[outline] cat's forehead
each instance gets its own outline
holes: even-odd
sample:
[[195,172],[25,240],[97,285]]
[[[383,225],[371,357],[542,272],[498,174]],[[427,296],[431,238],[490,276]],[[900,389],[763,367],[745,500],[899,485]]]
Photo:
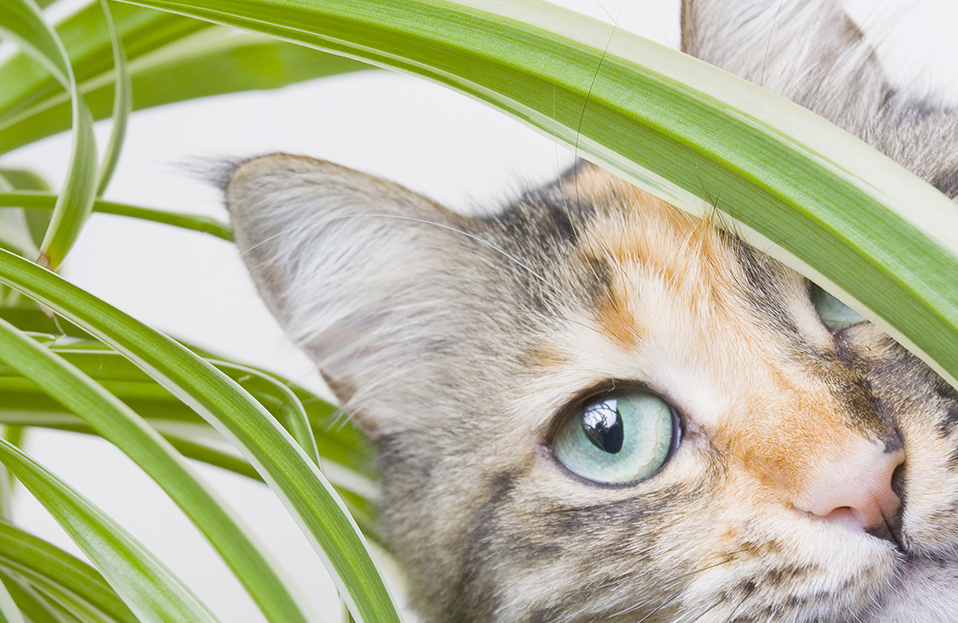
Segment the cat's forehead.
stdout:
[[[710,440],[734,455],[749,455],[756,446],[768,446],[759,455],[775,458],[774,472],[790,472],[796,479],[816,461],[840,455],[861,438],[847,420],[848,410],[837,405],[831,381],[826,381],[832,337],[819,320],[809,299],[809,284],[805,279],[704,219],[691,216],[645,192],[596,169],[588,169],[564,185],[564,194],[575,197],[576,205],[586,206],[571,260],[580,263],[579,278],[594,283],[578,290],[590,295],[559,330],[546,333],[533,351],[544,400],[552,401],[550,407],[527,409],[544,427],[555,406],[603,380],[640,382],[669,400],[707,433]],[[782,428],[795,431],[794,435],[775,435]]]

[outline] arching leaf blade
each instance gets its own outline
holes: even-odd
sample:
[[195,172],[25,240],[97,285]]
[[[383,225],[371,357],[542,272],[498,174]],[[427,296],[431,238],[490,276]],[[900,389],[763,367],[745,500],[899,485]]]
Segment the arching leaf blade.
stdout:
[[31,0],[9,0],[0,5],[0,33],[13,37],[26,51],[29,55],[46,68],[63,88],[69,88],[71,71],[68,60],[57,37],[45,23],[39,6]]
[[57,585],[86,601],[115,620],[125,623],[137,623],[134,615],[96,569],[56,546],[18,527],[6,522],[0,522],[0,566],[12,569],[29,581]]
[[58,198],[49,227],[40,249],[41,259],[46,265],[54,267],[60,263],[75,239],[91,207],[95,194],[95,174],[96,150],[92,127],[93,119],[78,91],[68,56],[56,34],[43,20],[40,10],[32,0],[10,0],[0,7],[0,24],[18,39],[28,52],[48,68],[56,80],[70,92],[73,130],[73,141],[66,180]]
[[[69,57],[77,82],[81,85],[96,77],[113,74],[115,62],[111,38],[100,6],[97,1],[90,2],[55,26],[55,30]],[[114,4],[111,8],[117,30],[129,58],[134,59],[198,31],[211,27],[209,23],[125,4]],[[59,95],[64,89],[30,55],[22,52],[13,55],[0,64],[0,82],[6,86],[0,93],[0,128],[4,126],[14,117],[50,98]]]
[[111,519],[50,472],[12,445],[0,439],[0,459],[50,513],[97,567],[140,620],[161,622],[194,621],[201,623],[215,623],[217,618],[161,563],[147,550]]
[[789,101],[683,54],[555,6],[529,1],[371,0],[360,5],[344,0],[305,5],[275,0],[248,0],[239,12],[228,0],[138,0],[140,4],[260,32],[433,80],[493,105],[686,210],[702,215],[710,198],[721,197],[722,220],[872,318],[957,386],[958,372],[958,289],[950,282],[958,270],[958,211],[941,193],[847,133]]
[[126,132],[127,120],[132,109],[132,84],[127,67],[126,53],[122,42],[119,37],[107,0],[99,0],[110,36],[115,68],[114,89],[114,97],[111,135],[100,166],[97,177],[97,187],[95,195],[100,196],[104,194],[109,184],[118,162]]
[[0,578],[4,583],[23,614],[29,617],[33,623],[67,623],[56,612],[54,608],[27,583],[0,566]]
[[[224,223],[210,217],[166,211],[99,199],[93,202],[92,211],[105,214],[110,214],[151,221],[210,234],[228,241],[232,241],[232,233],[230,227]],[[0,193],[0,206],[14,206],[39,210],[52,210],[56,203],[57,196],[51,193],[34,191],[23,191],[19,192]]]
[[[133,110],[140,110],[175,102],[221,94],[260,89],[272,89],[311,79],[366,69],[371,66],[356,61],[333,55],[328,55],[282,41],[248,33],[238,35],[231,29],[216,27],[172,43],[152,53],[131,60],[128,65],[134,94]],[[61,94],[53,93],[12,115],[0,118],[0,154],[64,130],[70,127],[70,111],[68,99]],[[83,81],[81,90],[96,119],[102,119],[110,116],[114,99],[114,77],[111,71]]]
[[397,622],[401,619],[356,524],[329,482],[295,442],[264,408],[225,375],[178,343],[120,312],[48,271],[7,252],[0,251],[0,281],[12,286],[91,333],[129,359],[172,393],[187,404],[240,448],[299,524],[316,551],[327,565],[351,609],[364,622]]
[[42,345],[17,331],[15,327],[0,318],[0,359],[34,382],[52,397],[88,423],[104,438],[114,444],[155,480],[184,511],[210,541],[239,579],[270,621],[277,623],[305,623],[307,619],[299,605],[265,555],[224,504],[199,478],[181,456],[134,412],[76,368]]
[[5,581],[0,581],[0,622],[5,623],[26,623],[20,608],[15,601]]

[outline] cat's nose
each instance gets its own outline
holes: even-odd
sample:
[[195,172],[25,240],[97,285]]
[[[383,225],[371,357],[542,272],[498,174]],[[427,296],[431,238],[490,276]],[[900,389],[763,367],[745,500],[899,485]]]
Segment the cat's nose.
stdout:
[[884,529],[896,516],[901,502],[892,488],[892,479],[896,468],[904,461],[904,452],[901,448],[889,451],[877,443],[863,441],[860,447],[835,459],[818,463],[795,496],[793,502],[796,509],[839,523],[863,530]]

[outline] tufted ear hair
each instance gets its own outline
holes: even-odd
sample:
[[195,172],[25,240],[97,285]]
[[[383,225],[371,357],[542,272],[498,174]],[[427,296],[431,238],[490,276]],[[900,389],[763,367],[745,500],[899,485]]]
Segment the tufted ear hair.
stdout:
[[919,97],[892,87],[872,45],[836,0],[682,0],[682,47],[683,51],[776,92],[817,113],[865,141],[926,180],[953,199],[958,198],[958,114],[926,97]]
[[[289,335],[315,359],[334,392],[345,404],[360,391],[368,392],[394,375],[396,368],[426,366],[421,355],[433,349],[444,339],[443,324],[457,304],[448,300],[465,291],[482,271],[482,259],[474,251],[475,241],[462,232],[468,220],[403,187],[327,162],[299,156],[277,154],[247,161],[236,169],[225,191],[238,247],[263,299]],[[374,416],[360,421],[372,432],[380,427],[383,417],[376,408]],[[392,383],[391,391],[417,391],[411,384]],[[420,378],[430,377],[430,370],[423,368],[416,372]]]

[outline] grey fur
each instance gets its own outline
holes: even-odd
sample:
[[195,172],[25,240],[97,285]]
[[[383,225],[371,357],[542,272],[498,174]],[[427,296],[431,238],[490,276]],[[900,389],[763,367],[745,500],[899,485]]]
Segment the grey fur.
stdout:
[[[234,169],[227,193],[238,245],[260,291],[278,320],[315,360],[346,408],[378,445],[383,469],[382,529],[409,577],[415,607],[429,623],[544,622],[857,622],[958,621],[958,552],[958,396],[939,377],[868,323],[830,333],[814,315],[807,280],[707,223],[696,224],[663,208],[646,218],[631,192],[609,177],[609,191],[583,193],[577,182],[597,173],[587,164],[543,190],[526,194],[496,218],[462,218],[401,187],[322,161],[280,154],[250,161]],[[686,0],[683,6],[683,48],[790,97],[850,130],[951,194],[956,188],[955,116],[891,91],[869,45],[834,2]],[[684,425],[682,443],[660,474],[626,486],[593,484],[561,467],[549,447],[559,413],[591,386],[618,381],[642,382],[672,402]],[[901,504],[867,535],[803,510],[789,480],[779,498],[751,485],[780,477],[771,467],[795,457],[773,453],[799,432],[782,427],[748,437],[779,416],[855,440],[877,457],[905,456],[886,484]],[[681,248],[661,252],[679,263],[644,273],[615,254],[620,234],[663,224],[682,229]],[[621,327],[646,300],[672,301],[671,290],[689,289],[688,307],[664,307]],[[747,340],[713,331],[725,316],[749,330]],[[715,422],[743,433],[725,439]],[[811,419],[819,413],[835,420],[827,426]],[[748,384],[754,377],[781,394]],[[762,351],[776,367],[762,370]]]

